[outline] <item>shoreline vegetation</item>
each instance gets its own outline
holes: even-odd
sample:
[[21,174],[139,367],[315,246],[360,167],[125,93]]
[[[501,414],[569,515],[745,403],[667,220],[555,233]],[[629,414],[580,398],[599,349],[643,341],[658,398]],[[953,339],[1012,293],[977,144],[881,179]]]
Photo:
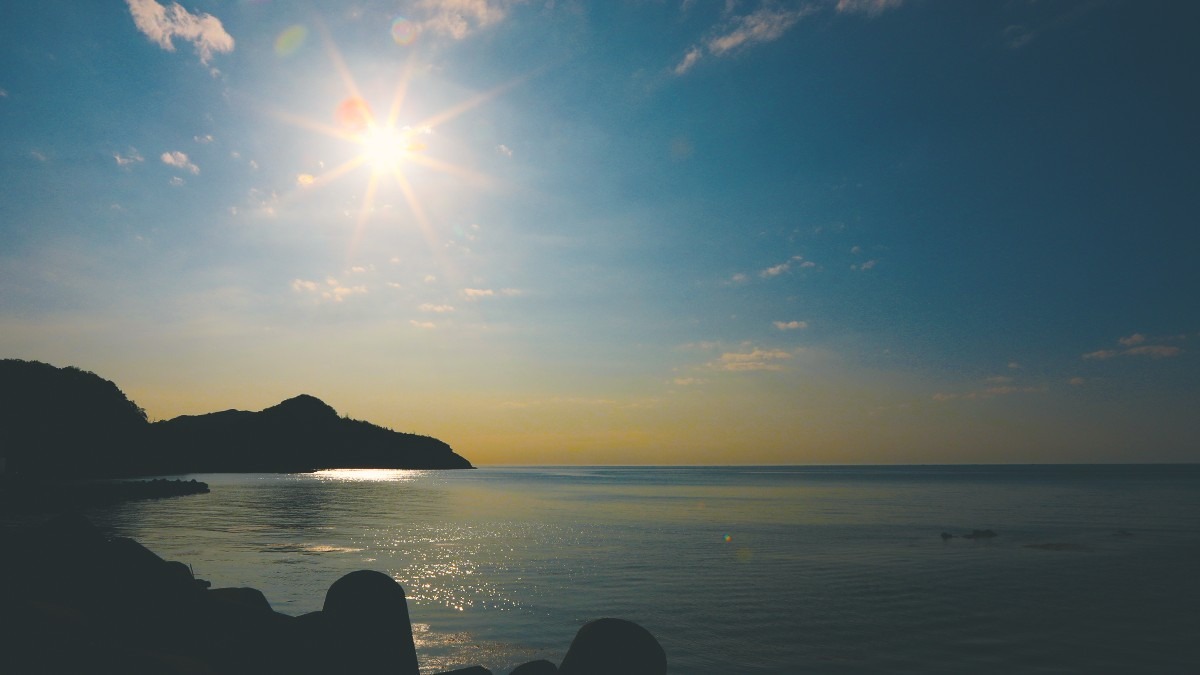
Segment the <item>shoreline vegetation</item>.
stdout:
[[59,481],[99,478],[167,476],[200,473],[301,473],[332,468],[437,469],[468,469],[474,466],[439,438],[400,432],[343,416],[314,396],[302,394],[260,411],[227,410],[201,415],[186,415],[154,422],[112,382],[74,367],[59,368],[42,362],[5,359],[0,364],[0,476]]
[[[0,620],[5,628],[4,664],[14,672],[66,673],[87,672],[159,673],[164,674],[386,672],[398,675],[420,675],[404,590],[389,575],[364,569],[344,575],[328,589],[322,610],[294,617],[275,612],[261,591],[251,588],[212,588],[210,582],[196,578],[186,563],[165,560],[130,538],[106,537],[85,517],[66,513],[36,525],[2,530],[9,554],[0,557]],[[666,654],[651,633],[635,623],[606,617],[583,624],[558,665],[542,658],[510,669],[509,675],[596,675],[602,674],[661,675],[667,672]],[[468,666],[439,675],[489,675],[492,671],[480,666]]]

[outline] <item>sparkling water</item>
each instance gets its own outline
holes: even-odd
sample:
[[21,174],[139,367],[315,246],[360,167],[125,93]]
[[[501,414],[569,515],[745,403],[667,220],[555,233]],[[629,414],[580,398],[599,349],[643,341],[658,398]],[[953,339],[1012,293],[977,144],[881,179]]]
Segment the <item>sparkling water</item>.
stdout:
[[[186,476],[210,483],[211,494],[120,505],[90,513],[99,525],[136,539],[166,558],[183,561],[215,586],[249,586],[262,590],[277,612],[299,614],[320,609],[326,588],[344,573],[365,568],[386,571],[407,593],[423,673],[479,664],[501,674],[535,657],[559,661],[580,624],[611,615],[639,622],[659,638],[674,673],[1193,673],[1200,667],[1200,466],[1113,466],[729,467],[512,467],[459,471],[330,471],[304,475],[230,474]],[[989,529],[998,536],[966,538],[962,534]]]

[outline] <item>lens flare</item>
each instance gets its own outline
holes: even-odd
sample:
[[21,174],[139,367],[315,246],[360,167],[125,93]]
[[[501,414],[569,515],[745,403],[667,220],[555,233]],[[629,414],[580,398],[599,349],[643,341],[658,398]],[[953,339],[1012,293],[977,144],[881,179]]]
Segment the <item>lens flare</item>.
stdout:
[[373,115],[367,102],[359,97],[350,97],[341,102],[335,112],[335,118],[339,125],[349,131],[356,133],[362,133],[369,127],[373,119]]
[[293,25],[283,31],[275,40],[274,48],[276,55],[284,57],[289,56],[297,51],[305,43],[308,33],[308,29],[301,25]]
[[391,27],[391,35],[396,44],[402,46],[407,46],[413,44],[417,37],[419,32],[419,27],[413,22],[398,16],[393,21]]

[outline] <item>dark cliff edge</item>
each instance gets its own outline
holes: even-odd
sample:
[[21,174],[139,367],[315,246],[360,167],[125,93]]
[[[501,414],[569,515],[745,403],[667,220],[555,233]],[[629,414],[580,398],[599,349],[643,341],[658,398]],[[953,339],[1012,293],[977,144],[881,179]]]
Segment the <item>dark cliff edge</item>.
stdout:
[[58,368],[38,361],[0,360],[0,452],[6,477],[63,479],[160,475],[211,472],[303,472],[331,468],[462,469],[474,467],[444,442],[428,436],[397,432],[363,421],[346,418],[315,397],[302,394],[259,412],[231,410],[149,423],[144,412],[112,382],[75,367]]

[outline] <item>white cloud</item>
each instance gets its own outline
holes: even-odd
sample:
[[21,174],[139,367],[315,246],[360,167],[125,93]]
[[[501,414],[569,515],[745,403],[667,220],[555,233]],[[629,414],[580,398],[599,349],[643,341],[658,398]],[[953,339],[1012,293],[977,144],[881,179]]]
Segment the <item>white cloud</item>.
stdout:
[[678,75],[682,75],[689,71],[699,60],[703,54],[701,48],[697,46],[693,46],[684,56],[680,62],[673,70],[674,74]]
[[428,303],[424,303],[417,308],[422,312],[443,313],[455,312],[455,307],[448,305],[441,305]]
[[1099,350],[1082,355],[1082,358],[1086,360],[1107,360],[1118,356],[1120,352],[1113,350]]
[[790,268],[790,262],[785,262],[762,270],[759,274],[762,278],[769,278],[777,276],[787,272]]
[[36,149],[35,150],[31,150],[30,155],[35,159],[40,162],[48,162],[48,156]]
[[705,383],[706,381],[700,378],[686,377],[673,378],[673,384],[680,386],[696,386]]
[[1007,364],[1007,368],[1015,370],[1021,369],[1022,367],[1020,363],[1015,361],[1011,361]]
[[859,271],[864,271],[872,269],[876,266],[877,260],[872,259],[865,262],[858,266]]
[[418,328],[426,330],[433,329],[437,327],[433,322],[425,321],[410,320],[410,324]]
[[816,266],[816,263],[815,263],[811,261],[805,261],[798,265],[802,268],[812,268]]
[[745,283],[748,279],[747,275],[743,273],[736,273],[729,278],[729,283],[734,284],[740,284]]
[[808,326],[807,322],[794,320],[789,322],[777,321],[773,322],[775,327],[780,330],[799,330],[806,329]]
[[419,0],[415,6],[428,17],[421,25],[422,29],[461,40],[472,32],[495,24],[503,20],[507,15],[509,7],[514,3],[510,0]]
[[138,30],[166,51],[174,51],[173,38],[177,37],[192,44],[200,58],[201,63],[207,65],[215,53],[228,53],[234,49],[234,39],[225,30],[220,20],[207,13],[191,14],[178,3],[173,3],[168,9],[154,0],[126,0]]
[[772,41],[778,39],[801,18],[816,11],[816,6],[804,6],[795,10],[780,9],[770,6],[765,6],[754,12],[739,19],[735,27],[727,33],[710,39],[707,44],[709,53],[715,56],[720,56],[744,45]]
[[485,297],[491,297],[495,295],[495,291],[491,289],[486,289],[466,288],[462,290],[462,294],[469,300],[473,300]]
[[202,144],[207,144],[213,142],[214,138],[211,134],[207,134],[202,136],[198,135],[194,136],[193,139],[196,142]]
[[143,162],[145,160],[136,149],[131,147],[128,153],[124,155],[118,152],[114,152],[113,156],[118,166],[125,167],[131,164]]
[[6,98],[10,95],[6,89],[0,88],[0,98]]
[[857,245],[855,245],[849,250],[853,254],[857,254],[861,253],[861,247]]
[[171,166],[189,171],[195,175],[200,173],[200,168],[190,161],[186,153],[178,151],[172,152],[164,152],[161,156],[161,161]]
[[316,282],[299,279],[294,279],[291,284],[292,289],[299,292],[301,291],[314,292],[318,289],[318,285]]
[[870,16],[876,16],[889,9],[900,7],[905,0],[838,0],[836,7],[836,11],[840,13],[861,13]]
[[182,178],[178,176],[174,176],[168,181],[170,186],[179,187],[184,185],[186,181]]
[[722,354],[718,361],[708,364],[714,369],[734,372],[757,371],[778,371],[783,369],[777,361],[790,359],[792,355],[788,352],[781,350],[767,350],[756,348],[748,352],[727,352]]
[[507,146],[503,144],[497,145],[497,151],[507,157],[513,157],[513,151]]

